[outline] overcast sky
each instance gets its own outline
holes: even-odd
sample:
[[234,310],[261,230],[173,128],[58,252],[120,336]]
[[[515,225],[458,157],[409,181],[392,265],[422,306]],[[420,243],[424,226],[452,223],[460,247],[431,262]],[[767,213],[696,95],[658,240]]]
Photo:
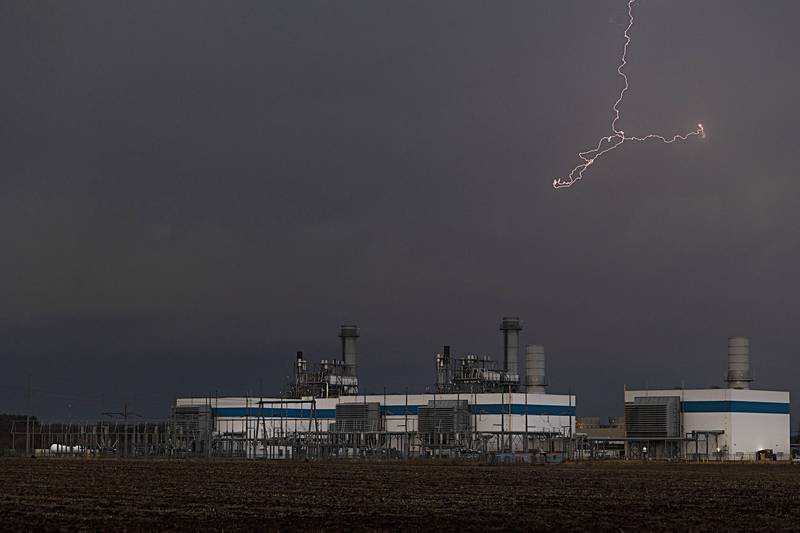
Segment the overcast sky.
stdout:
[[338,325],[359,324],[362,391],[421,391],[434,380],[433,354],[445,343],[457,352],[501,356],[500,317],[513,314],[523,319],[522,342],[544,344],[551,391],[577,393],[579,416],[621,414],[623,388],[723,385],[728,335],[751,336],[754,386],[798,393],[800,225],[798,171],[800,2],[639,0],[626,71],[631,79],[619,126],[630,134],[685,132],[702,122],[709,137],[675,144],[627,144],[596,163],[576,187],[555,192],[550,183],[578,164],[577,154],[609,132],[610,109],[622,85],[615,71],[627,22],[625,0],[583,1],[152,1],[0,2],[0,394],[0,412],[23,412],[29,375],[34,412],[46,418],[96,418],[127,403],[146,416],[165,416],[174,395],[278,393],[298,348],[314,360],[338,355]]

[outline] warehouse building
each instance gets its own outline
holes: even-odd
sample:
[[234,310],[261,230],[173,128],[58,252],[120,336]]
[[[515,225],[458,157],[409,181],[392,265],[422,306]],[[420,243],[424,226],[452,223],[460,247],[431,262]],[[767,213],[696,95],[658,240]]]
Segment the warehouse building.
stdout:
[[693,460],[790,460],[790,400],[788,392],[767,391],[750,389],[751,378],[749,340],[745,337],[731,337],[728,341],[728,370],[725,388],[645,390],[625,390],[625,414],[626,454],[633,458],[683,458]]

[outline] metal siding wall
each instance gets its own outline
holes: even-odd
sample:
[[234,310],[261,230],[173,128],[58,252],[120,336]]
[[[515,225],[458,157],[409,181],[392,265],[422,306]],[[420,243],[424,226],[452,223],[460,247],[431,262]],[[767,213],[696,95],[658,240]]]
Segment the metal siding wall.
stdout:
[[[760,450],[772,449],[775,454],[782,453],[784,461],[790,459],[790,418],[788,414],[774,414],[732,413],[732,434],[731,459],[744,458]],[[736,457],[736,453],[745,455]]]
[[[476,431],[484,432],[499,432],[503,426],[506,431],[525,431],[526,409],[529,431],[559,431],[566,428],[575,433],[575,396],[561,395],[513,393],[509,394],[454,394],[436,395],[436,400],[468,400]],[[249,420],[250,431],[254,431],[262,409],[256,406],[261,398],[228,397],[212,399],[212,405],[215,409],[218,430],[245,430],[245,421]],[[383,395],[366,395],[366,402],[380,402],[386,414],[386,430],[401,432],[406,431],[404,424],[408,418],[408,431],[417,431],[417,406],[426,404],[435,397],[431,394],[408,395],[408,416],[406,416],[406,395],[385,395],[386,404]],[[311,412],[310,402],[297,407],[264,406],[263,413],[268,434],[281,428],[280,415],[284,413],[283,427],[291,431],[308,431]],[[327,431],[329,423],[335,419],[335,411],[337,403],[364,403],[365,396],[348,396],[339,398],[316,399],[317,418],[320,431]],[[177,400],[178,405],[207,405],[207,398],[188,398]],[[281,398],[262,398],[266,401],[280,402]],[[511,415],[507,414],[509,407],[511,401]],[[528,402],[527,410],[525,403],[526,398]]]

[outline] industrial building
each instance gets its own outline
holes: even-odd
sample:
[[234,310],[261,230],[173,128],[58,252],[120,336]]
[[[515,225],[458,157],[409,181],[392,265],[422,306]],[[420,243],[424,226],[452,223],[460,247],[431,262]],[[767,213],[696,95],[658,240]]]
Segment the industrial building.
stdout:
[[457,354],[447,345],[433,356],[434,372],[431,386],[423,393],[399,394],[366,394],[359,390],[358,367],[360,329],[354,325],[340,326],[340,356],[312,363],[303,352],[296,352],[292,375],[282,394],[275,397],[206,397],[177,399],[173,407],[171,431],[181,453],[259,458],[384,456],[389,457],[469,457],[478,455],[505,456],[511,454],[531,460],[543,457],[607,458],[623,456],[632,459],[739,460],[790,460],[789,392],[751,390],[750,343],[746,337],[731,337],[728,341],[728,369],[725,386],[697,389],[624,390],[624,416],[612,418],[608,427],[600,427],[599,419],[584,418],[576,432],[575,395],[547,394],[544,347],[534,344],[525,347],[523,380],[518,365],[522,324],[517,317],[506,317],[501,320],[502,357],[499,362],[490,357],[472,353]]
[[489,453],[519,452],[530,455],[565,454],[574,431],[576,396],[547,394],[544,348],[538,344],[526,347],[526,381],[522,384],[518,368],[521,322],[517,317],[505,317],[501,323],[503,357],[501,366],[490,357],[474,354],[455,355],[447,345],[434,356],[435,375],[432,392],[412,394],[361,394],[358,388],[358,326],[346,325],[340,328],[341,359],[323,359],[316,365],[307,360],[303,352],[297,352],[291,381],[281,397],[180,398],[176,400],[172,416],[198,421],[189,424],[193,451],[217,455],[275,458],[294,456],[355,456],[378,455],[405,457],[433,455],[453,457]]
[[694,460],[790,460],[790,393],[750,389],[750,343],[747,337],[730,337],[728,341],[728,370],[725,388],[646,390],[624,390],[626,449],[627,457],[678,458]]

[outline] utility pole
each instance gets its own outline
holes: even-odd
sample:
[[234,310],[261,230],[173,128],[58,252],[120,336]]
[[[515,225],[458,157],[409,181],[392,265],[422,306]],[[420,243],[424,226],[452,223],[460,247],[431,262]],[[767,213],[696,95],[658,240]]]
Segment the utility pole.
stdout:
[[408,389],[406,386],[405,393],[405,399],[404,418],[405,440],[405,458],[408,459],[410,455],[410,439],[408,425]]
[[513,441],[514,437],[513,432],[513,414],[512,410],[513,400],[511,389],[511,385],[508,385],[508,402],[507,406],[508,410],[509,430],[509,436],[508,441],[509,451],[512,457],[513,462]]
[[30,457],[31,453],[30,424],[31,400],[31,378],[29,373],[27,376],[27,381],[26,398],[27,402],[26,425],[26,457]]
[[505,421],[504,410],[505,396],[501,388],[500,392],[501,398],[501,407],[500,411],[501,421],[501,434],[500,441],[501,445],[497,447],[503,449],[498,449],[499,454],[500,453],[504,452],[505,442]]
[[129,417],[135,417],[142,418],[142,415],[128,410],[128,405],[126,401],[123,406],[123,410],[120,412],[103,412],[102,414],[105,416],[120,418],[124,421],[124,445],[122,457],[127,456],[128,450],[128,427],[127,422]]
[[525,438],[523,449],[524,453],[528,453],[529,449],[528,427],[528,409],[529,411],[528,402],[528,396],[527,387],[526,385],[525,394],[525,399],[524,397],[525,405],[525,429],[524,440]]

